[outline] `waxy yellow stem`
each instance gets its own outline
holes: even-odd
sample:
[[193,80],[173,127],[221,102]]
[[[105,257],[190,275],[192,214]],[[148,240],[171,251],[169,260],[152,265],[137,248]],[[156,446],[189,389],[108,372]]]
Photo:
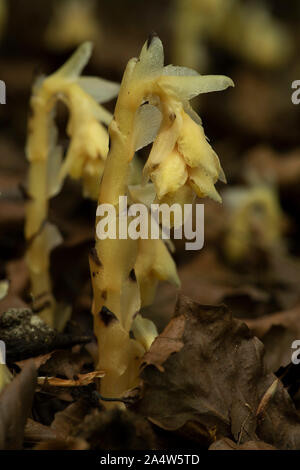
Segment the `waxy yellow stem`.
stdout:
[[[156,329],[152,322],[136,315],[142,303],[151,300],[158,280],[168,280],[180,285],[175,265],[162,240],[142,239],[135,240],[117,235],[124,221],[119,206],[119,197],[146,192],[146,186],[140,186],[138,192],[129,187],[130,164],[136,150],[154,142],[143,172],[144,180],[151,179],[154,196],[158,199],[182,203],[193,198],[193,189],[201,197],[209,196],[221,200],[214,186],[218,179],[225,179],[217,156],[207,141],[199,118],[189,104],[189,100],[200,93],[223,90],[234,83],[226,76],[202,76],[190,69],[163,65],[163,48],[158,36],[151,36],[142,49],[139,59],[131,59],[127,65],[121,85],[113,120],[109,127],[111,147],[107,157],[100,190],[99,205],[112,204],[116,210],[116,238],[97,237],[95,249],[90,255],[90,263],[94,297],[93,306],[94,330],[98,340],[99,360],[97,367],[106,373],[101,380],[101,395],[108,398],[118,398],[129,389],[137,386],[139,382],[139,370],[143,355],[155,337]],[[99,216],[96,221],[97,225],[102,221]],[[126,217],[128,225],[132,218]],[[131,331],[136,339],[130,338]]]
[[[140,298],[138,286],[135,280],[130,280],[130,273],[133,269],[137,258],[137,241],[128,239],[129,240],[97,240],[96,241],[96,250],[102,272],[91,257],[91,271],[96,274],[93,278],[94,298],[93,310],[94,318],[94,330],[98,338],[99,354],[99,366],[105,371],[105,375],[101,382],[101,392],[103,396],[114,397],[121,396],[124,391],[134,385],[128,368],[133,360],[133,369],[137,369],[139,365],[139,359],[145,351],[136,341],[129,339],[129,332],[132,317],[140,307]],[[134,154],[133,134],[135,113],[143,100],[135,95],[131,98],[132,89],[128,88],[128,80],[136,60],[134,60],[129,62],[123,78],[115,112],[114,118],[109,127],[111,146],[107,158],[99,196],[99,204],[109,203],[115,206],[118,211],[119,196],[126,195],[129,173],[129,166]],[[116,316],[110,322],[101,315],[101,311],[104,306]],[[126,284],[133,284],[126,290]],[[108,403],[107,407],[116,406]]]
[[[44,79],[40,79],[34,87],[31,102],[32,115],[29,122],[26,153],[30,164],[28,186],[28,200],[26,208],[25,236],[28,244],[26,258],[29,269],[33,299],[42,298],[47,302],[41,313],[42,318],[52,326],[56,326],[55,317],[56,304],[53,296],[49,271],[50,251],[62,241],[56,226],[47,223],[49,199],[59,193],[64,180],[68,175],[75,179],[82,179],[84,196],[98,199],[100,182],[108,149],[108,133],[101,123],[109,124],[112,115],[97,103],[96,99],[100,102],[113,98],[119,90],[120,85],[93,77],[79,77],[80,73],[90,57],[92,47],[90,43],[84,43],[56,73]],[[54,120],[55,107],[58,101],[63,101],[69,111],[69,117],[67,132],[70,138],[70,144],[64,161],[62,161],[62,150],[57,142],[57,132]]]

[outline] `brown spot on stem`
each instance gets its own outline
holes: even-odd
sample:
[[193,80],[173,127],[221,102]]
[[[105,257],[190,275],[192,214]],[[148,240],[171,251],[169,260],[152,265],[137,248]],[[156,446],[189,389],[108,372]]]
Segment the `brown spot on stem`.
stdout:
[[133,281],[136,282],[136,276],[135,271],[136,270],[132,269],[129,274],[129,278]]
[[106,306],[103,306],[100,312],[99,311],[99,315],[105,326],[107,326],[112,323],[110,322],[117,321],[117,318],[114,313],[109,310]]
[[169,118],[172,123],[176,118],[176,114],[174,113],[170,113]]
[[50,292],[46,291],[43,292],[35,296],[31,296],[31,307],[33,312],[35,313],[39,313],[45,309],[50,307],[54,304],[54,300]]
[[35,303],[32,307],[32,312],[36,314],[42,312],[44,309],[49,308],[53,305],[53,300],[47,300],[42,303],[37,305]]
[[101,295],[101,296],[105,301],[107,298],[107,292],[108,291],[104,290]]
[[97,251],[95,247],[93,247],[90,251],[90,256],[92,260],[93,260],[96,265],[101,266],[102,266],[102,264],[98,256],[98,255]]
[[33,298],[32,296],[34,302],[35,301],[41,300],[41,299],[51,295],[52,294],[48,291],[43,291],[43,292],[39,294],[34,296]]
[[154,164],[151,168],[151,172],[157,170],[159,168],[160,164],[158,163]]

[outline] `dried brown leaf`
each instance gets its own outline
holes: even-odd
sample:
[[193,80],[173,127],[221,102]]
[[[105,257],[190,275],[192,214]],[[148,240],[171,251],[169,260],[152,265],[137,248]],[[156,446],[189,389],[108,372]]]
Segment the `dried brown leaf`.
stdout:
[[64,350],[54,351],[49,359],[40,369],[40,375],[51,376],[60,376],[65,377],[69,379],[73,379],[77,375],[81,373],[83,369],[86,365],[91,365],[93,362],[92,358],[88,352],[86,351],[85,347],[75,346],[70,350]]
[[275,372],[282,366],[286,366],[291,360],[291,345],[294,340],[300,338],[300,303],[293,308],[285,311],[275,313],[271,315],[267,315],[257,319],[252,319],[246,320],[246,323],[256,336],[261,339],[265,346],[266,351],[265,358],[266,365],[269,371]]
[[[168,336],[164,332],[156,339],[147,355],[144,369],[141,376],[144,381],[143,398],[135,405],[135,409],[165,429],[175,430],[180,428],[188,421],[198,422],[210,432],[215,429],[216,438],[228,437],[240,444],[259,438],[279,448],[300,448],[300,423],[298,414],[287,392],[280,381],[271,387],[276,378],[273,374],[267,374],[263,362],[263,344],[253,336],[245,324],[233,318],[225,306],[203,306],[182,296],[178,301],[174,318],[168,327]],[[170,336],[184,345],[176,352],[170,351],[169,340]],[[166,359],[156,365],[155,361],[157,357]],[[167,353],[163,350],[166,343]]]
[[255,441],[248,441],[241,445],[236,444],[235,442],[228,438],[224,438],[219,440],[212,444],[209,448],[209,450],[269,450],[276,450],[276,448],[264,442],[259,440]]
[[54,439],[58,438],[54,430],[50,427],[42,424],[29,418],[26,423],[24,437],[24,441],[28,443],[37,443],[41,441],[53,439]]
[[155,437],[152,429],[147,420],[127,410],[114,409],[102,411],[95,410],[85,418],[76,431],[75,436],[87,441],[90,444],[90,448],[98,450],[102,449],[109,450],[135,450],[156,449]]
[[51,424],[51,430],[55,432],[57,436],[59,436],[64,439],[66,439],[72,435],[76,429],[81,423],[90,410],[90,408],[87,403],[83,400],[78,400],[68,406],[62,411],[56,413],[53,421]]
[[70,450],[88,450],[89,446],[87,442],[81,439],[77,438],[68,438],[67,440],[57,439],[52,439],[44,441],[41,442],[34,447],[34,450]]
[[26,421],[30,412],[36,384],[36,368],[33,361],[29,361],[21,372],[10,384],[5,387],[0,396],[0,449],[12,450],[21,449],[22,447],[24,432]]

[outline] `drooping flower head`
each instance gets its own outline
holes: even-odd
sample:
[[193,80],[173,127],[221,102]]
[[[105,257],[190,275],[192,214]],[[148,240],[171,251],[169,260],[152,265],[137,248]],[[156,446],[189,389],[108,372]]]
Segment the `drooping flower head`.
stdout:
[[212,75],[202,76],[192,69],[170,65],[164,66],[163,46],[158,36],[153,36],[146,42],[127,79],[131,84],[130,88],[134,90],[134,99],[145,100],[136,113],[135,126],[135,149],[139,149],[152,142],[153,146],[144,168],[144,176],[146,180],[150,178],[155,185],[157,198],[161,201],[166,197],[170,201],[176,201],[182,198],[183,192],[186,197],[194,192],[200,197],[208,196],[217,201],[222,201],[215,187],[215,183],[219,180],[226,182],[218,157],[208,142],[205,135],[200,118],[190,105],[190,100],[200,94],[215,91],[219,91],[234,85],[231,79],[224,76]]
[[[51,250],[61,242],[62,238],[57,228],[47,221],[49,200],[60,192],[64,181],[67,176],[83,181],[83,195],[97,200],[105,161],[108,150],[108,133],[103,124],[109,124],[112,118],[111,114],[99,104],[112,98],[118,93],[120,85],[93,77],[82,77],[81,72],[89,60],[92,50],[92,44],[88,42],[80,46],[66,63],[56,72],[47,77],[39,77],[34,86],[30,102],[31,106],[31,113],[28,125],[28,136],[26,148],[26,154],[30,163],[28,177],[28,200],[26,206],[25,236],[28,242],[26,258],[30,273],[32,296],[37,298],[46,294],[50,300],[40,314],[49,324],[54,325],[61,315],[52,293],[50,274],[49,270]],[[59,141],[55,118],[56,106],[58,102],[64,102],[69,112],[67,131],[70,140],[66,155],[63,160],[63,149]]]
[[[111,114],[98,103],[103,103],[115,97],[120,89],[118,84],[100,78],[80,75],[86,65],[92,53],[92,44],[88,41],[79,47],[71,57],[58,71],[47,77],[42,77],[38,79],[34,87],[31,100],[32,116],[28,127],[35,132],[30,132],[27,144],[27,155],[29,160],[48,160],[49,190],[49,196],[53,196],[59,191],[64,179],[68,175],[75,179],[82,178],[84,195],[97,200],[101,178],[108,150],[108,133],[103,124],[108,125],[112,118]],[[57,100],[65,103],[69,111],[69,119],[67,129],[67,133],[70,138],[70,143],[64,162],[62,158],[62,150],[57,141],[57,131],[54,120],[55,114],[55,107]]]

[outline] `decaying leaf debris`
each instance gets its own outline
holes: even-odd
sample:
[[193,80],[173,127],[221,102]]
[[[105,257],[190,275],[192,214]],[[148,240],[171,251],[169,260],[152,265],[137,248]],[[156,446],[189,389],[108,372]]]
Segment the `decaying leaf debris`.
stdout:
[[156,424],[166,429],[179,429],[189,421],[195,421],[204,426],[214,439],[224,437],[233,438],[235,442],[242,443],[260,439],[278,448],[297,449],[300,444],[300,427],[299,416],[288,393],[280,382],[273,374],[267,373],[263,359],[264,351],[263,344],[252,335],[245,323],[234,319],[226,307],[203,306],[184,297],[180,297],[177,304],[174,317],[166,328],[154,342],[144,359],[142,398],[136,405],[137,410]]

